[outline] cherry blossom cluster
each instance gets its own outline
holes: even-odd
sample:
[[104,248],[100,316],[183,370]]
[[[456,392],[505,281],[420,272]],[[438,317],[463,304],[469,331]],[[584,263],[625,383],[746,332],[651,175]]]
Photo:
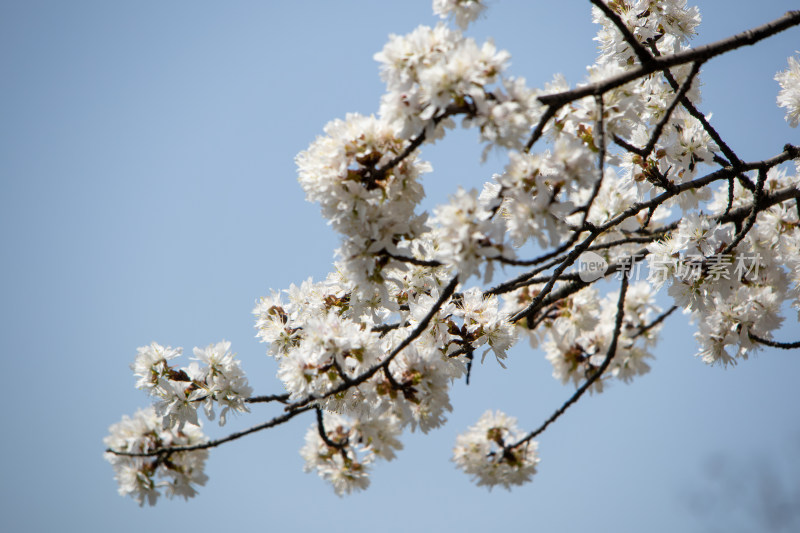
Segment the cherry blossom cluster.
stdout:
[[800,57],[789,57],[788,61],[789,65],[788,69],[777,74],[775,78],[779,83],[781,88],[777,98],[778,106],[786,108],[786,119],[789,123],[791,127],[797,127],[800,122]]
[[466,29],[471,22],[475,21],[486,8],[481,0],[433,0],[433,12],[443,18],[453,17],[457,25],[462,29]]
[[[403,139],[410,139],[424,132],[427,141],[432,141],[442,137],[446,129],[455,126],[451,116],[457,113],[465,115],[464,126],[479,128],[482,140],[499,147],[521,148],[533,122],[540,116],[542,106],[536,99],[536,92],[526,87],[524,78],[503,77],[510,54],[505,51],[498,51],[490,40],[480,45],[460,32],[441,24],[433,28],[422,26],[405,36],[392,35],[382,51],[374,56],[381,65],[381,75],[386,83],[387,91],[381,99],[380,116]],[[453,1],[456,17],[466,21],[465,9],[472,13],[482,7],[481,1]]]
[[[163,490],[168,497],[180,496],[187,499],[196,495],[196,487],[204,485],[207,480],[204,469],[208,453],[205,449],[185,452],[177,451],[153,456],[141,455],[175,447],[201,445],[208,441],[199,426],[189,424],[180,429],[163,426],[162,418],[152,406],[136,412],[133,418],[126,416],[119,422],[110,426],[110,435],[104,439],[105,445],[114,452],[106,452],[103,457],[113,465],[120,495],[133,497],[140,505],[154,505]],[[118,452],[140,455],[123,455]]]
[[[565,383],[571,381],[577,386],[598,371],[604,361],[613,338],[618,296],[618,292],[612,292],[601,298],[596,289],[591,287],[561,301],[543,319],[539,333],[544,336],[542,347],[553,367],[553,376]],[[628,382],[636,376],[647,373],[650,369],[647,360],[654,357],[650,350],[655,346],[660,326],[647,327],[661,310],[655,303],[655,295],[647,282],[639,282],[628,289],[625,301],[623,327],[617,341],[616,353],[607,371],[594,382],[591,390],[601,392],[605,383],[615,378]]]
[[[288,400],[301,403],[314,399],[315,404],[326,411],[325,433],[315,425],[309,429],[302,454],[309,470],[315,470],[341,494],[367,486],[369,465],[377,458],[391,459],[399,445],[398,438],[405,428],[426,432],[442,425],[451,406],[449,392],[453,380],[463,376],[475,350],[490,353],[500,362],[515,339],[514,327],[500,311],[498,297],[483,295],[477,287],[448,298],[443,280],[424,274],[425,268],[413,266],[404,273],[402,294],[394,291],[388,294],[397,309],[404,307],[403,323],[391,328],[381,328],[372,314],[357,314],[356,310],[369,309],[364,305],[353,305],[355,290],[338,276],[330,276],[325,282],[315,283],[309,280],[288,290],[286,301],[279,292],[262,298],[254,310],[257,320],[258,336],[270,345],[270,352],[277,360],[279,377],[288,393]],[[391,351],[427,318],[432,309],[436,310],[423,334],[398,354]]]
[[[504,368],[513,364],[508,351],[522,338],[544,352],[556,379],[575,386],[575,393],[538,429],[522,432],[514,418],[491,410],[456,440],[454,463],[480,485],[509,487],[530,481],[539,462],[537,436],[587,391],[599,393],[616,381],[628,382],[649,371],[662,322],[679,308],[697,325],[698,356],[708,364],[733,365],[764,345],[790,347],[771,338],[783,320],[784,301],[800,309],[800,148],[787,144],[779,154],[752,164],[739,159],[700,110],[700,65],[731,47],[710,45],[703,55],[694,55],[688,44],[700,21],[699,11],[682,0],[592,0],[600,53],[583,82],[571,87],[559,74],[541,90],[528,88],[523,78],[507,75],[510,54],[488,41],[481,44],[443,23],[394,36],[376,56],[386,88],[376,115],[351,114],[327,124],[322,134],[296,157],[300,185],[341,238],[333,272],[321,281],[308,280],[259,299],[254,310],[257,334],[275,363],[284,394],[255,397],[227,341],[193,351],[196,361],[181,369],[169,365],[182,351],[154,344],[140,348],[132,367],[138,383],[155,400],[155,406],[113,426],[106,442],[122,493],[154,504],[160,489],[189,498],[205,480],[202,470],[206,449],[239,436],[208,442],[199,430],[198,408],[224,425],[227,414],[247,412],[253,403],[280,402],[284,412],[252,431],[278,425],[306,412],[317,413],[301,451],[308,471],[314,471],[341,495],[368,487],[371,466],[379,459],[393,460],[406,430],[428,432],[444,424],[451,409],[450,387],[473,372],[473,362],[490,354]],[[419,158],[422,150],[454,128],[458,116],[465,128],[476,128],[483,146],[506,155],[506,166],[479,191],[459,188],[447,203],[422,212],[423,176],[433,168]],[[800,62],[790,57],[788,69],[775,77],[780,86],[777,100],[792,127],[800,120]],[[433,0],[435,13],[465,29],[486,10],[482,0]],[[604,271],[587,281],[573,267],[588,251],[603,262]],[[767,24],[741,38],[742,45],[780,31]],[[655,301],[662,287],[675,304],[665,312]],[[733,273],[722,266],[749,258],[747,273]],[[628,282],[632,270],[649,268],[648,281]],[[508,280],[488,288],[499,269],[514,272]],[[531,248],[543,252],[533,259],[519,258]],[[791,24],[800,24],[800,14],[789,14]],[[605,286],[621,280],[619,291]]]
[[508,489],[513,485],[520,485],[529,481],[536,472],[536,467],[539,461],[537,450],[538,446],[535,441],[527,441],[521,444],[516,444],[524,437],[524,433],[519,430],[516,419],[499,411],[495,412],[487,411],[476,424],[457,437],[453,460],[459,468],[472,477],[478,486],[486,486],[490,489],[498,484]]
[[[709,206],[710,215],[703,218],[694,212],[681,220],[674,231],[662,240],[648,245],[650,264],[666,265],[670,284],[668,292],[678,306],[690,312],[698,327],[696,338],[700,346],[698,354],[707,364],[735,364],[737,358],[745,359],[761,346],[752,337],[767,338],[782,324],[780,305],[794,292],[794,305],[798,306],[797,285],[798,245],[800,241],[800,222],[797,209],[787,202],[775,204],[761,212],[748,233],[744,234],[741,222],[720,223],[728,209],[748,209],[753,200],[750,192],[736,182],[730,192],[723,189],[717,190]],[[798,176],[789,174],[781,167],[762,172],[755,186],[764,194],[797,186]],[[746,256],[739,264],[745,265],[746,271],[715,271],[723,254],[731,254],[734,258]],[[739,240],[738,246],[730,248],[734,240]],[[656,280],[656,285],[662,285],[663,280]]]
[[[203,471],[208,452],[204,449],[158,453],[174,447],[203,445],[208,439],[203,434],[197,411],[201,407],[210,421],[216,417],[215,406],[220,408],[219,424],[224,426],[228,412],[240,413],[250,412],[245,401],[253,394],[239,363],[230,352],[230,342],[224,341],[204,348],[193,348],[196,361],[183,368],[170,367],[169,362],[182,354],[182,348],[165,347],[155,343],[139,348],[131,369],[138,379],[136,386],[155,398],[155,403],[146,410],[139,410],[133,419],[126,417],[119,423],[112,425],[105,443],[109,449],[119,453],[106,452],[105,457],[114,466],[120,494],[131,496],[139,502],[154,505],[163,487],[167,497],[181,496],[187,499],[197,494],[194,485],[203,485],[207,479]],[[156,453],[153,457],[141,454]]]
[[[606,3],[615,12],[641,45],[654,45],[660,54],[668,54],[678,52],[687,46],[701,20],[700,13],[696,6],[687,6],[687,0],[614,0]],[[597,5],[592,8],[593,21],[602,26],[596,38],[599,43],[601,53],[598,63],[615,62],[622,66],[631,65],[638,61],[636,52],[623,36],[619,28],[602,11]]]
[[224,426],[228,412],[249,412],[245,400],[253,394],[239,363],[230,352],[230,342],[223,341],[203,349],[194,347],[195,361],[186,367],[177,369],[170,366],[167,361],[181,355],[182,349],[165,348],[156,343],[140,348],[131,368],[138,379],[137,388],[145,390],[156,399],[155,411],[163,418],[163,428],[176,427],[181,431],[187,422],[195,426],[199,425],[197,410],[202,406],[209,420],[215,420],[215,405],[222,408],[218,423]]
[[397,438],[402,431],[398,418],[388,416],[366,419],[347,420],[340,415],[329,413],[319,418],[319,424],[309,428],[306,435],[306,443],[300,452],[306,463],[305,471],[316,471],[321,478],[331,483],[337,495],[347,494],[354,490],[366,488],[369,484],[369,468],[376,458],[391,460],[396,457],[395,450],[402,449],[402,444]]

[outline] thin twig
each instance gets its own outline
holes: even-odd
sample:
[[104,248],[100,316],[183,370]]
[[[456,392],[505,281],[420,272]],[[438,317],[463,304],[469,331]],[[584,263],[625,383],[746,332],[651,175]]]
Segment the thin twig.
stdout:
[[613,334],[606,356],[601,364],[597,369],[571,397],[544,422],[540,427],[533,431],[510,447],[515,448],[533,439],[544,431],[549,425],[555,421],[573,404],[578,401],[583,394],[598,380],[608,367],[616,353],[617,345],[621,330],[624,313],[624,308],[625,298],[628,286],[628,277],[624,274],[622,278]]
[[[716,130],[708,121],[703,113],[684,95],[679,100],[684,107],[694,118],[700,122],[703,128],[720,148],[732,165],[739,165],[741,161],[735,153]],[[675,92],[678,90],[678,83],[668,69],[663,72],[665,78]],[[654,43],[650,45],[654,55],[659,56],[659,52]]]
[[641,64],[650,64],[653,59],[641,45],[633,34],[620,18],[619,15],[610,8],[601,0],[590,0],[591,3],[599,8],[608,19],[610,19],[621,33],[624,39],[631,47],[638,58]]
[[[384,166],[374,170],[369,177],[372,182],[379,181],[391,170],[406,158],[423,143],[426,138],[427,127],[421,131],[406,147],[403,151],[388,162]],[[470,112],[470,107],[465,105],[457,105],[451,104],[446,108],[442,114],[431,119],[432,126],[435,127],[444,119],[457,114]]]
[[427,260],[419,259],[414,257],[397,255],[387,251],[388,250],[382,250],[376,255],[384,255],[398,261],[404,262],[418,266],[433,267],[433,268],[443,266],[443,263],[435,260]]
[[316,409],[315,407],[318,432],[323,441],[327,446],[340,450],[344,449],[348,444],[348,439],[346,438],[341,442],[335,442],[330,439],[327,434],[324,424],[323,418],[323,414],[321,409],[317,407]]
[[637,337],[642,335],[648,331],[655,327],[661,323],[675,311],[678,309],[678,306],[673,305],[670,309],[663,313],[655,319],[648,324],[639,328],[637,332],[631,336]]
[[593,95],[600,94],[657,71],[662,71],[671,67],[695,61],[705,61],[711,58],[744,46],[750,45],[797,25],[800,24],[800,10],[788,12],[781,17],[765,24],[710,44],[679,52],[671,55],[654,58],[652,62],[600,81],[582,86],[572,90],[539,96],[539,102],[549,106],[561,106],[584,97]]
[[140,457],[146,457],[167,454],[182,452],[187,452],[204,449],[212,448],[262,430],[277,426],[288,421],[300,414],[314,408],[310,406],[297,409],[276,417],[264,423],[239,432],[232,433],[226,437],[191,446],[178,446],[162,448],[148,452],[124,452],[111,449],[110,448],[105,451],[123,456]]
[[589,214],[592,206],[599,193],[604,177],[604,173],[606,153],[606,144],[604,128],[604,103],[602,95],[596,95],[595,100],[598,111],[598,116],[596,120],[596,126],[598,139],[598,178],[594,185],[589,199],[582,208],[583,212],[581,227],[585,226],[588,220]]
[[541,136],[547,123],[564,104],[559,105],[551,105],[545,110],[526,145],[524,151],[526,153],[530,152],[532,147]]
[[692,63],[692,68],[689,74],[680,87],[677,93],[668,107],[664,115],[659,121],[654,128],[647,145],[642,149],[643,157],[646,158],[651,154],[674,110],[680,102],[684,101],[686,94],[700,70],[701,61]]
[[753,200],[751,211],[746,220],[744,226],[734,237],[732,241],[719,255],[724,256],[731,253],[753,227],[757,218],[761,201],[763,196],[763,191],[767,173],[767,168],[760,169]]
[[800,348],[800,341],[788,343],[780,342],[762,338],[752,333],[749,333],[749,338],[754,341],[768,346],[783,349],[795,349]]
[[285,404],[291,395],[288,393],[277,395],[268,395],[256,396],[245,399],[245,403],[266,403],[274,401],[277,401]]

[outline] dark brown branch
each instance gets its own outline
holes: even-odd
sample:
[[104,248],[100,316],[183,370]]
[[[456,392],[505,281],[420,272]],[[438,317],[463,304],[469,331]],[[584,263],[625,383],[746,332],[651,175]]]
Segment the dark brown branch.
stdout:
[[[388,171],[392,169],[405,159],[421,145],[426,138],[426,128],[409,143],[403,151],[384,165],[384,166],[374,170],[369,177],[369,181],[376,182],[382,180]],[[470,112],[470,107],[465,105],[457,105],[451,104],[446,108],[442,114],[431,119],[434,128],[444,119],[457,114]]]
[[564,92],[540,96],[539,101],[545,105],[561,107],[566,104],[584,97],[602,93],[657,71],[662,71],[671,67],[695,61],[705,61],[711,58],[744,46],[750,45],[797,25],[800,24],[800,11],[789,11],[783,16],[763,25],[715,42],[710,44],[687,50],[667,56],[661,56],[646,64],[604,80]]
[[[672,88],[677,94],[665,116],[655,129],[647,146],[640,154],[645,158],[649,155],[670,115],[675,106],[679,102],[686,108],[689,113],[699,121],[705,130],[717,144],[733,165],[739,164],[740,160],[711,125],[704,116],[685,95],[704,60],[698,60],[693,65],[692,72],[679,90],[679,85],[668,69],[663,71],[665,77]],[[660,57],[660,53],[654,41],[648,41],[652,55],[637,41],[624,24],[618,17],[609,17],[624,35],[631,35],[626,40],[640,59],[642,64],[652,64],[653,57]],[[597,0],[590,0],[594,3]]]
[[383,255],[396,260],[419,266],[432,267],[439,267],[444,265],[440,262],[435,260],[424,260],[413,257],[396,255],[385,250],[382,250],[375,255]]
[[[719,147],[734,167],[741,166],[741,161],[706,118],[688,98],[686,93],[698,71],[703,59],[694,63],[691,74],[680,88],[677,82],[668,69],[663,71],[665,78],[677,95],[664,118],[659,123],[653,133],[647,146],[639,154],[646,158],[652,150],[675,105],[679,101],[695,119],[699,121],[704,129]],[[640,59],[645,56],[650,59],[652,58],[645,48],[633,38],[628,43],[633,47]],[[737,176],[743,185],[751,190],[755,190],[752,183],[745,175],[739,173]],[[620,19],[611,17],[611,19],[625,35],[626,28]],[[655,43],[651,41],[650,46],[652,52],[655,57],[661,57]]]
[[[662,133],[674,110],[681,101],[690,102],[685,96],[692,84],[700,69],[701,62],[697,61],[692,64],[692,70],[677,91],[678,91],[666,111],[664,116],[659,121],[654,128],[647,145],[642,150],[642,157],[646,159],[652,152]],[[668,70],[665,75],[669,74]],[[672,89],[675,90],[675,85]]]
[[584,393],[596,382],[607,369],[616,353],[618,341],[621,331],[624,312],[624,308],[625,298],[628,286],[628,277],[624,274],[622,278],[613,334],[606,356],[601,364],[597,369],[571,397],[558,409],[538,428],[511,446],[511,448],[515,448],[533,439],[544,431],[550,424],[554,422],[572,405],[579,400]]
[[268,395],[256,396],[249,398],[245,399],[245,403],[266,403],[274,401],[277,401],[282,403],[286,403],[290,396],[289,392],[281,395]]
[[351,380],[336,358],[336,355],[332,359],[332,364],[337,373],[345,384],[351,384]]
[[[523,310],[515,314],[526,317],[526,313],[534,314],[541,308],[573,294],[592,283],[579,280],[575,280],[544,297],[530,304]],[[764,196],[759,206],[759,211],[791,199],[800,199],[800,188],[789,187]],[[752,206],[744,206],[714,219],[719,223],[726,223],[744,220],[752,211]],[[634,259],[648,252],[645,249],[633,254]],[[606,276],[613,272],[616,265],[609,265]],[[526,285],[520,282],[517,286],[501,292],[507,292]],[[539,282],[536,278],[528,279],[528,284]],[[771,162],[779,158],[772,158]]]
[[388,366],[384,366],[382,370],[384,376],[387,380],[393,389],[399,390],[404,388],[402,384],[397,381],[392,374]]
[[310,397],[300,402],[287,405],[287,412],[269,421],[240,432],[232,433],[226,437],[191,446],[179,446],[159,449],[148,452],[123,452],[109,449],[105,451],[120,455],[138,457],[154,456],[212,448],[237,439],[258,431],[279,425],[306,411],[318,408],[309,404],[336,394],[364,382],[382,368],[387,367],[394,357],[427,329],[428,324],[444,302],[452,296],[458,283],[457,275],[450,281],[437,301],[417,326],[387,357],[384,361],[365,372],[323,395]]
[[663,313],[655,319],[648,324],[639,328],[639,330],[632,336],[636,337],[640,336],[655,327],[661,323],[675,311],[678,309],[678,306],[673,305],[670,309]]
[[[764,195],[761,200],[758,206],[758,212],[762,211],[770,207],[792,199],[800,199],[800,188],[792,187],[779,190],[773,193]],[[752,206],[744,206],[733,210],[716,218],[717,222],[722,224],[731,222],[735,224],[740,223],[752,212]]]
[[[737,165],[742,162],[735,153],[722,138],[716,130],[694,104],[685,95],[680,98],[680,102],[684,107],[695,119],[699,121],[704,129],[719,147],[732,165]],[[664,74],[665,78],[674,91],[678,90],[678,83],[669,71],[665,69]],[[653,43],[652,50],[655,55],[660,56],[658,51]]]
[[[542,290],[527,307],[511,316],[510,320],[514,322],[533,314],[553,287],[555,283],[564,271],[573,264],[580,254],[584,252],[599,235],[645,209],[657,207],[670,198],[688,190],[699,188],[722,179],[726,179],[731,175],[735,175],[737,169],[726,167],[700,178],[674,186],[648,201],[634,204],[603,224],[594,228],[586,238],[568,254],[554,272]],[[785,145],[783,153],[773,158],[755,163],[744,163],[739,166],[740,171],[757,168],[769,168],[793,158],[800,157],[800,149],[790,145]],[[800,190],[792,189],[799,194]]]
[[663,236],[665,232],[675,229],[669,226],[666,226],[646,236],[638,237],[634,236],[622,238],[614,241],[593,245],[587,248],[587,251],[593,251],[612,248],[618,246],[626,244],[634,244],[649,243]]
[[[577,292],[591,284],[591,282],[578,281],[574,281],[561,287],[539,302],[539,304],[529,312],[535,312],[540,308],[551,304],[569,296]],[[796,199],[800,201],[800,189],[793,187],[786,188],[764,196],[758,210],[763,210],[788,200]],[[752,206],[743,206],[728,213],[714,218],[719,224],[740,222],[752,212]],[[634,254],[634,257],[647,252],[646,248]],[[606,274],[607,276],[614,265],[610,265]],[[512,290],[526,285],[522,284],[511,289]]]
[[[581,230],[577,230],[572,233],[570,238],[556,249],[536,258],[528,260],[511,259],[503,258],[498,258],[501,262],[512,265],[519,266],[533,266],[552,259],[560,255],[570,248],[578,239],[582,232]],[[538,270],[540,272],[549,267],[545,265],[544,269]],[[551,266],[557,263],[551,263],[550,266]]]
[[240,438],[250,434],[282,424],[302,413],[310,410],[314,407],[307,406],[294,410],[274,418],[264,423],[239,432],[233,433],[223,438],[213,440],[200,444],[188,446],[178,446],[162,448],[148,452],[125,452],[114,450],[109,448],[105,451],[121,456],[142,457],[165,455],[181,452],[187,452],[204,449],[209,449]]
[[385,332],[391,331],[407,324],[394,323],[390,324],[382,324],[374,326],[371,329],[376,332],[383,333],[387,333]]
[[[632,268],[635,263],[645,258],[647,254],[647,249],[643,248],[628,256],[624,256],[621,260],[608,266],[603,276],[604,278],[622,271]],[[576,281],[580,279],[580,273],[575,272],[559,275],[558,281]],[[550,277],[549,275],[541,278],[533,278],[526,283],[532,285],[532,284],[545,283]]]
[[541,304],[543,300],[552,289],[559,277],[588,247],[602,232],[596,229],[577,246],[573,249],[555,270],[552,275],[546,283],[544,288],[535,296],[530,304],[524,309],[516,313],[509,318],[509,321],[514,322],[518,321],[523,318],[528,318],[532,317],[536,310]]
[[767,176],[767,169],[763,168],[759,170],[759,176],[757,182],[751,211],[746,220],[744,226],[734,237],[732,241],[719,255],[724,256],[732,252],[735,248],[743,239],[755,224],[759,210],[759,206],[762,200],[764,184]]
[[457,350],[447,355],[448,358],[455,358],[459,356],[471,353],[475,350],[474,349],[471,345],[467,345],[467,346],[460,348]]
[[548,106],[538,123],[525,147],[524,152],[529,152],[532,147],[541,136],[548,121],[553,117],[563,104],[558,106],[552,105]]
[[729,213],[733,205],[734,199],[734,180],[732,177],[728,179],[728,199],[725,211],[725,215]]
[[764,168],[768,169],[789,160],[800,157],[800,148],[786,144],[783,153],[769,159],[752,163],[743,163],[737,168],[728,167],[720,169],[705,176],[691,181],[676,185],[672,190],[666,191],[648,201],[637,203],[633,205],[602,225],[598,226],[597,230],[603,232],[615,226],[639,212],[652,206],[658,206],[671,197],[691,189],[697,189],[719,180],[725,179],[743,170],[751,170]]
[[625,149],[627,151],[644,157],[644,153],[643,149],[635,146],[629,143],[624,139],[620,137],[615,134],[613,137],[614,143]]
[[500,284],[486,291],[485,294],[490,295],[496,295],[509,292],[524,286],[531,285],[530,280],[535,278],[536,275],[548,269],[562,261],[564,257],[556,257],[555,259],[543,265]]
[[318,432],[323,441],[327,446],[340,450],[344,449],[348,444],[348,439],[346,438],[341,442],[335,442],[331,440],[328,436],[324,425],[322,409],[315,407]]
[[590,0],[591,3],[600,9],[607,18],[615,25],[622,35],[624,39],[631,47],[642,65],[651,63],[653,59],[641,45],[633,34],[620,18],[619,15],[610,8],[601,0]]
[[577,246],[573,249],[556,269],[546,285],[527,307],[511,316],[510,321],[515,322],[524,317],[528,317],[532,315],[552,289],[559,276],[584,252],[599,235],[641,211],[661,204],[668,199],[690,189],[698,188],[727,177],[727,173],[733,172],[733,169],[721,169],[702,178],[696,179],[673,187],[648,201],[634,204],[604,224],[593,229],[588,236]]
[[583,213],[582,221],[580,225],[582,228],[586,225],[591,208],[601,188],[604,177],[604,173],[606,153],[606,143],[604,129],[604,103],[602,95],[596,95],[595,99],[598,110],[598,117],[596,121],[597,137],[599,137],[598,143],[598,178],[594,185],[589,199],[586,204],[582,207]]
[[783,349],[796,349],[800,348],[800,341],[788,343],[780,342],[762,338],[752,333],[749,333],[749,338],[754,341],[768,346]]

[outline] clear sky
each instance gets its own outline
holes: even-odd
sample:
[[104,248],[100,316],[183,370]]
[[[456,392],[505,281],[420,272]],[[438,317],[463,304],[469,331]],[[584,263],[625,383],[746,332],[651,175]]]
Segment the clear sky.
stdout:
[[[311,417],[212,450],[206,469],[211,479],[192,502],[161,500],[156,508],[143,508],[117,495],[111,467],[101,457],[108,426],[148,403],[128,368],[138,347],[154,341],[187,349],[229,339],[258,394],[281,392],[274,365],[255,338],[251,310],[258,295],[328,273],[337,239],[297,185],[293,159],[334,118],[377,111],[382,86],[373,57],[389,36],[435,22],[428,0],[279,2],[2,0],[0,4],[0,210],[4,407],[0,415],[0,528],[3,532],[192,530],[275,531],[601,531],[796,531],[800,525],[800,424],[798,417],[800,354],[768,350],[732,369],[710,368],[695,358],[694,330],[680,314],[670,318],[650,374],[581,401],[540,438],[541,469],[531,484],[511,491],[477,488],[449,462],[454,438],[490,407],[516,416],[525,429],[537,427],[573,390],[554,381],[542,352],[519,345],[504,371],[489,363],[475,369],[471,385],[455,384],[451,422],[429,435],[408,435],[398,460],[375,467],[370,490],[342,499],[313,474],[303,474],[299,449]],[[752,160],[775,156],[786,142],[800,143],[800,131],[789,129],[775,103],[778,87],[773,78],[800,45],[800,28],[704,66],[704,111],[742,158]],[[479,39],[489,36],[512,53],[512,72],[540,88],[558,72],[579,83],[596,53],[588,1],[496,1],[469,33]],[[475,132],[465,132],[423,151],[436,170],[425,181],[431,207],[460,185],[475,186],[504,164],[498,157],[481,166]],[[695,44],[703,44],[770,20],[797,6],[797,0],[698,0],[703,19]],[[270,418],[276,408],[258,405],[251,415],[206,431],[216,437]],[[796,315],[790,312],[783,340],[800,339]]]

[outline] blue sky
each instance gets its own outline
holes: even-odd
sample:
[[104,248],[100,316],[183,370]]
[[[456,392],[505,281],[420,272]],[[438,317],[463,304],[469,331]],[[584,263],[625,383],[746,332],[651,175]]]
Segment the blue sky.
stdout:
[[[702,531],[793,530],[800,522],[800,421],[797,417],[799,354],[769,350],[733,369],[709,368],[694,357],[693,329],[679,314],[669,319],[651,374],[583,400],[540,438],[541,468],[533,483],[510,492],[477,488],[449,462],[453,439],[490,407],[515,415],[525,429],[538,426],[573,390],[554,381],[542,352],[519,346],[505,371],[488,362],[477,370],[469,387],[457,383],[453,392],[454,411],[447,426],[428,435],[409,434],[398,460],[376,466],[369,491],[340,499],[315,475],[303,474],[299,449],[311,417],[214,449],[208,463],[209,482],[192,502],[162,500],[156,508],[143,508],[117,495],[111,467],[102,460],[102,440],[111,424],[148,403],[128,368],[137,347],[153,341],[187,348],[230,339],[257,393],[280,392],[274,366],[254,337],[251,310],[258,295],[328,273],[337,239],[297,184],[293,159],[334,118],[377,111],[382,86],[373,57],[391,34],[435,23],[428,0],[313,2],[0,1],[0,232],[3,248],[3,365],[7,406],[0,415],[0,528],[4,531],[142,531],[149,527],[260,530],[487,531],[509,528],[555,531]],[[800,142],[775,104],[778,87],[773,77],[800,46],[800,28],[705,65],[702,108],[741,157],[750,160],[775,156],[785,142]],[[596,54],[588,2],[496,1],[470,33],[480,40],[490,35],[513,55],[511,71],[539,88],[559,72],[578,83]],[[504,164],[498,156],[481,165],[475,132],[460,132],[422,153],[436,169],[425,181],[430,208],[459,185],[475,186]],[[697,1],[704,19],[695,44],[710,42],[775,18],[797,3],[789,0],[760,1]],[[216,437],[270,418],[275,408],[259,405],[251,415],[207,432]],[[800,337],[794,313],[781,332],[786,340]],[[783,522],[764,522],[788,506]]]

